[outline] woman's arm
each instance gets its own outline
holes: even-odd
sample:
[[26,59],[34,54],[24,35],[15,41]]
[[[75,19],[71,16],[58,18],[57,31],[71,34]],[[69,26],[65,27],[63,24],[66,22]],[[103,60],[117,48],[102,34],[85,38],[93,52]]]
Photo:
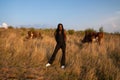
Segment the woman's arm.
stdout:
[[56,39],[56,34],[57,34],[55,30],[54,35],[55,41]]
[[64,37],[65,43],[67,41],[66,32],[65,30],[64,32]]

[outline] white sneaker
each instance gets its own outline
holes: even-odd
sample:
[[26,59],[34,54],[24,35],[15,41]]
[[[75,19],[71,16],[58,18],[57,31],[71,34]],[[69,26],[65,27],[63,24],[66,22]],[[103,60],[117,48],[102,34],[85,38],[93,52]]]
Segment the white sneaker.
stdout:
[[49,63],[47,63],[46,66],[47,67],[51,66],[51,64]]
[[65,67],[66,66],[62,65],[61,68],[64,69]]

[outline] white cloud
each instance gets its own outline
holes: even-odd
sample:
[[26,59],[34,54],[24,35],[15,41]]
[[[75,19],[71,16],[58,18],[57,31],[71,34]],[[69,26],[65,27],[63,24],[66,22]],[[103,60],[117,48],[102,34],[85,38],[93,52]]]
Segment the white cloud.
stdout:
[[116,11],[116,14],[120,14],[120,11]]
[[2,27],[6,29],[8,28],[8,24],[4,22],[4,24],[3,22],[1,27]]
[[120,11],[115,12],[118,14],[115,14],[112,16],[108,18],[103,21],[103,26],[105,27],[106,31],[111,32],[116,32],[116,31],[120,32]]
[[118,26],[113,22],[111,23],[113,28],[116,28]]

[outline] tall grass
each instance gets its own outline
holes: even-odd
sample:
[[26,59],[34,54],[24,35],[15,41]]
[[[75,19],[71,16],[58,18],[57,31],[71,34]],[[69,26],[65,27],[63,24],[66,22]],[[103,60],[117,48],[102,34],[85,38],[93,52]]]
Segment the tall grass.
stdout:
[[[43,34],[43,39],[34,39],[24,40],[27,32],[26,30],[16,29],[0,30],[0,31],[0,80],[12,79],[21,80],[28,80],[26,79],[33,80],[120,80],[120,36],[116,35],[105,35],[102,44],[100,45],[96,43],[88,44],[87,43],[83,45],[80,41],[83,37],[81,34],[81,36],[77,36],[78,34],[69,35],[68,33],[67,37],[67,41],[66,56],[66,67],[64,70],[60,68],[60,62],[62,51],[60,50],[57,55],[55,60],[51,67],[47,68],[46,69],[45,65],[51,56],[55,47],[56,43],[53,36],[53,32],[50,32],[49,36],[47,31],[41,30]],[[24,33],[25,35],[20,35]]]

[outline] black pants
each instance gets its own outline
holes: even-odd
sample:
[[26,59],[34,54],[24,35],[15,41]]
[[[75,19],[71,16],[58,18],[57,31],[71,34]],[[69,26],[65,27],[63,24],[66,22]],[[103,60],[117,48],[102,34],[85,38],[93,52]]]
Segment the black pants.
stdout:
[[66,46],[65,42],[64,44],[57,43],[57,44],[53,53],[53,54],[48,62],[51,64],[52,64],[55,59],[57,53],[59,49],[62,49],[62,53],[61,66],[64,65],[65,65],[65,56]]

